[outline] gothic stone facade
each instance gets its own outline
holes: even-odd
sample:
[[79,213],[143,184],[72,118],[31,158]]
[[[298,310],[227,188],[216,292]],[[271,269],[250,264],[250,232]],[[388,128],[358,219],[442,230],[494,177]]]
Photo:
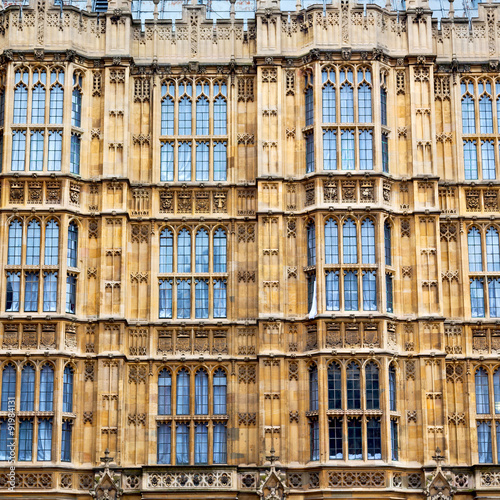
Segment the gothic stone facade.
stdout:
[[424,1],[409,0],[406,13],[344,1],[285,14],[273,2],[258,1],[256,17],[245,26],[233,16],[214,25],[201,5],[185,4],[182,21],[132,21],[130,1],[114,0],[102,15],[32,0],[21,10],[13,5],[0,12],[1,100],[0,348],[3,431],[13,408],[15,491],[9,491],[9,461],[0,462],[0,498],[63,499],[109,498],[174,499],[452,498],[500,498],[497,361],[500,352],[498,235],[499,215],[499,155],[500,14],[498,4],[481,4],[476,19],[443,19],[439,26]]

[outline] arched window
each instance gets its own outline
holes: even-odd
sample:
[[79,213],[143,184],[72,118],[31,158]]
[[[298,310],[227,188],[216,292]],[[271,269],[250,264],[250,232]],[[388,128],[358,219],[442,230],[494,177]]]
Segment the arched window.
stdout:
[[[180,99],[179,104],[179,125],[178,135],[190,135],[192,130],[192,103],[190,98],[186,95]],[[190,90],[191,86],[185,84],[185,88]]]
[[35,380],[35,371],[32,365],[28,364],[23,367],[21,377],[21,400],[20,411],[34,411]]
[[208,94],[208,84],[201,83],[197,85],[197,96],[198,98],[196,102],[196,131],[197,135],[209,135],[209,102],[206,94]]
[[225,230],[220,228],[215,231],[213,244],[214,248],[214,253],[213,272],[227,272],[227,249],[226,234]]
[[27,88],[28,82],[28,72],[25,70],[17,70],[15,73],[14,105],[13,116],[13,124],[25,124],[27,121],[27,110],[28,92]]
[[489,392],[488,377],[487,372],[483,368],[479,368],[475,374],[475,380],[476,402],[476,414],[490,414]]
[[339,264],[338,241],[338,226],[336,221],[330,218],[325,225],[325,264]]
[[27,232],[26,260],[26,265],[40,265],[40,223],[34,219],[29,222]]
[[328,367],[328,409],[342,409],[342,389],[341,370],[340,366],[336,363],[331,363]]
[[162,85],[162,95],[163,97],[161,103],[161,135],[174,135],[174,110],[175,88],[175,84],[172,82],[164,82]]
[[344,264],[357,264],[357,243],[356,226],[354,221],[350,217],[344,222],[343,229],[343,260]]
[[310,222],[307,226],[307,266],[314,266],[316,263],[316,241],[315,226],[313,222]]
[[379,372],[378,368],[376,364],[371,362],[366,365],[365,371],[366,395],[366,407],[368,410],[373,409],[380,409],[379,386]]
[[204,415],[208,414],[208,375],[206,371],[201,369],[196,372],[195,379],[195,415]]
[[5,412],[12,408],[12,403],[16,398],[16,370],[12,364],[7,364],[4,368],[2,374],[2,388],[1,407],[1,411]]
[[475,121],[474,100],[473,99],[474,91],[474,87],[471,81],[461,82],[462,102],[462,130],[463,134],[473,134],[476,132]]
[[353,86],[353,73],[351,69],[342,69],[340,72],[340,77],[339,79],[341,83],[340,92],[340,101],[341,123],[350,123],[354,122],[354,109]]
[[7,263],[9,265],[21,265],[22,239],[22,224],[18,219],[14,219],[9,226],[8,254]]
[[73,383],[74,375],[73,370],[70,366],[66,366],[64,370],[63,383],[63,412],[69,413],[73,413]]
[[184,368],[178,372],[177,377],[177,388],[176,386],[177,394],[177,415],[189,415],[189,408],[190,388],[189,373]]
[[72,94],[72,112],[71,116],[72,122],[72,126],[81,127],[82,96],[82,90],[81,92],[82,82],[82,75],[76,72],[73,76],[73,84],[74,86]]
[[182,273],[189,273],[191,270],[191,237],[190,232],[186,229],[182,229],[178,235],[177,260],[177,272]]
[[214,96],[216,96],[214,102],[214,135],[225,135],[227,132],[227,104],[225,96],[226,96],[226,84],[222,83],[218,83],[214,85]]
[[469,230],[468,237],[469,268],[470,273],[471,272],[483,271],[482,254],[481,237],[478,229],[474,227]]
[[77,267],[78,242],[78,228],[75,222],[70,222],[68,229],[68,244],[67,267]]
[[479,101],[479,108],[480,130],[482,134],[493,134],[493,119],[491,93],[491,83],[487,81],[483,81],[478,83],[478,92],[480,96]]
[[373,221],[369,219],[365,219],[362,224],[361,228],[362,250],[362,264],[375,264],[375,229]]
[[59,236],[59,226],[57,222],[52,218],[47,224],[45,230],[45,252],[44,265],[58,265]]
[[491,227],[486,231],[486,244],[487,264],[487,268],[488,272],[500,272],[500,243],[498,231],[495,228]]
[[227,378],[224,370],[219,368],[215,372],[213,376],[213,415],[225,415],[227,412],[227,405],[226,401],[227,397]]
[[171,415],[171,392],[172,380],[170,372],[166,369],[160,370],[158,381],[158,415]]
[[361,409],[361,401],[360,378],[360,369],[358,364],[352,361],[347,367],[346,373],[347,391],[347,409]]
[[43,70],[37,70],[39,69],[33,71],[33,83],[34,85],[32,89],[32,109],[31,124],[43,124],[45,121],[45,101],[46,91],[45,87],[46,83],[46,72]]
[[196,272],[203,273],[208,273],[209,269],[209,242],[208,233],[205,229],[200,229],[196,234],[195,246],[196,260],[195,266]]
[[392,241],[391,232],[391,228],[390,223],[386,221],[384,224],[384,238],[385,260],[385,265],[389,266],[392,265],[392,246],[391,239]]
[[62,124],[63,120],[63,111],[64,91],[62,85],[64,85],[64,73],[60,70],[52,70],[51,73],[50,104],[49,119],[50,124]]
[[390,411],[397,411],[397,400],[396,377],[396,371],[395,366],[391,364],[389,368],[389,406]]
[[323,123],[336,123],[336,93],[334,83],[335,85],[335,69],[329,70],[323,70],[322,73],[323,87],[322,91],[323,109]]
[[386,88],[382,86],[380,89],[381,107],[381,124],[386,126],[387,124],[387,92]]
[[305,91],[305,125],[308,126],[313,124],[314,116],[314,108],[313,104],[314,100],[313,93],[313,89],[310,85]]
[[173,235],[171,231],[165,228],[160,235],[160,244],[159,267],[159,273],[168,273],[173,271]]
[[54,371],[52,367],[48,365],[44,365],[41,370],[40,375],[40,390],[39,407],[39,411],[53,411],[53,403],[54,381]]
[[[369,71],[365,70],[364,81],[358,88],[358,107],[359,123],[372,123],[372,113],[371,92],[371,88],[369,84],[371,81],[371,75]],[[363,72],[358,70],[358,81],[361,81],[363,78]]]
[[318,390],[318,370],[316,365],[311,365],[309,369],[309,411],[318,411],[319,407]]

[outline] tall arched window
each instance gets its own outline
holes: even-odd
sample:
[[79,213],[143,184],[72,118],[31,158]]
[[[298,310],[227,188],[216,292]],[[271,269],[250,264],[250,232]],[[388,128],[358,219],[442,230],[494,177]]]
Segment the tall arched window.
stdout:
[[475,380],[476,402],[476,414],[486,414],[490,413],[489,392],[488,377],[487,373],[483,368],[479,368],[475,374]]
[[171,231],[165,228],[160,235],[160,243],[159,266],[159,273],[168,273],[173,271],[173,235]]
[[213,239],[214,253],[213,272],[227,272],[227,244],[226,231],[220,228],[215,231]]
[[486,242],[487,264],[487,268],[488,272],[500,272],[500,243],[498,231],[495,228],[491,227],[486,231]]
[[384,237],[385,259],[385,265],[389,265],[388,266],[392,265],[392,245],[391,228],[390,223],[386,221],[384,224]]
[[342,69],[340,72],[340,77],[339,79],[341,84],[340,91],[340,113],[341,123],[350,123],[354,122],[354,109],[353,86],[353,73],[351,69]]
[[227,88],[226,84],[218,82],[214,84],[214,97],[215,95],[214,104],[214,135],[223,135],[227,134],[227,104],[226,100]]
[[182,273],[187,273],[191,271],[191,237],[190,232],[186,229],[182,229],[178,235],[177,260],[177,272]]
[[318,391],[318,370],[316,365],[311,365],[309,369],[309,411],[318,411],[319,406]]
[[368,410],[373,409],[380,409],[379,384],[379,372],[378,368],[376,364],[371,362],[366,365],[365,370],[366,407]]
[[33,71],[32,108],[31,124],[43,124],[45,121],[45,103],[46,91],[45,87],[46,83],[46,72],[43,70],[37,69]]
[[45,230],[45,252],[44,265],[58,265],[59,238],[59,226],[57,222],[52,218],[47,224]]
[[323,86],[322,90],[323,118],[324,123],[336,123],[336,98],[335,81],[336,77],[334,69],[323,69],[322,74],[322,80]]
[[64,85],[64,74],[62,70],[57,69],[51,71],[50,105],[49,118],[50,124],[62,124],[63,120],[63,111],[64,91],[62,85]]
[[208,414],[208,373],[204,370],[201,369],[196,372],[195,379],[195,415],[204,415]]
[[310,222],[307,226],[307,266],[314,266],[316,263],[316,241],[315,226],[313,222]]
[[208,99],[209,91],[208,83],[203,82],[199,82],[196,86],[197,101],[196,102],[196,135],[209,135],[209,103]]
[[82,84],[82,75],[76,72],[73,76],[73,81],[72,104],[72,112],[71,114],[72,126],[77,127],[81,127],[82,96],[82,90],[81,92]]
[[73,370],[70,366],[66,366],[64,370],[63,381],[63,412],[69,413],[73,413],[73,384],[74,374]]
[[475,121],[474,100],[473,98],[474,92],[474,86],[472,81],[464,81],[461,83],[462,101],[462,130],[463,134],[473,134],[476,132]]
[[71,222],[68,227],[68,244],[67,267],[77,267],[78,243],[78,228],[75,222]]
[[375,229],[373,221],[369,219],[365,219],[362,224],[361,229],[361,236],[362,262],[364,264],[375,264]]
[[46,364],[42,368],[40,372],[40,383],[39,406],[39,411],[53,411],[53,404],[54,382],[54,371],[52,367]]
[[158,379],[158,415],[171,415],[171,398],[172,380],[170,372],[166,368],[160,371]]
[[21,377],[21,398],[20,411],[34,411],[35,380],[35,371],[32,365],[27,364],[23,367]]
[[357,244],[356,225],[354,221],[349,217],[344,223],[343,228],[343,260],[344,264],[357,264]]
[[479,106],[480,132],[486,134],[493,134],[493,119],[492,104],[491,93],[492,95],[491,87],[491,83],[488,81],[480,81],[478,84]]
[[338,226],[336,221],[330,218],[325,225],[325,264],[339,264],[338,243]]
[[396,371],[395,366],[391,364],[389,368],[389,406],[390,411],[397,411],[397,403],[396,380]]
[[225,415],[227,412],[226,400],[227,398],[227,379],[224,370],[219,368],[215,372],[213,376],[213,415]]
[[209,240],[208,233],[205,229],[200,229],[196,234],[195,247],[196,259],[195,268],[196,272],[204,273],[208,273],[209,269]]
[[352,361],[347,367],[346,373],[347,391],[347,409],[361,409],[361,400],[360,377],[360,369],[358,364]]
[[189,403],[190,393],[189,374],[186,369],[181,369],[177,375],[177,384],[176,388],[177,394],[177,409],[176,411],[177,415],[189,415]]
[[161,135],[174,135],[174,114],[175,84],[172,82],[164,82],[162,85],[161,117]]
[[468,237],[469,268],[469,271],[474,272],[481,271],[483,270],[482,259],[482,252],[481,237],[478,229],[474,227],[469,230]]
[[27,111],[28,91],[27,87],[28,83],[28,70],[17,70],[15,73],[14,106],[13,113],[13,124],[25,124],[27,121]]
[[328,409],[342,409],[342,388],[341,371],[341,367],[336,363],[331,363],[328,367]]
[[184,96],[179,100],[178,133],[180,135],[191,135],[192,127],[192,103],[191,99],[192,91],[192,87],[190,83],[184,82],[180,87],[183,91]]
[[358,121],[361,123],[372,123],[372,113],[371,90],[371,75],[370,70],[366,69],[364,70],[358,70],[358,82],[362,82],[358,87]]
[[34,219],[29,222],[27,232],[26,259],[26,265],[40,265],[40,223]]
[[9,265],[21,265],[22,241],[22,224],[18,219],[14,219],[9,226],[8,254],[7,263]]
[[15,367],[11,364],[7,364],[4,368],[2,374],[2,386],[1,407],[1,411],[8,411],[16,397],[16,371]]

